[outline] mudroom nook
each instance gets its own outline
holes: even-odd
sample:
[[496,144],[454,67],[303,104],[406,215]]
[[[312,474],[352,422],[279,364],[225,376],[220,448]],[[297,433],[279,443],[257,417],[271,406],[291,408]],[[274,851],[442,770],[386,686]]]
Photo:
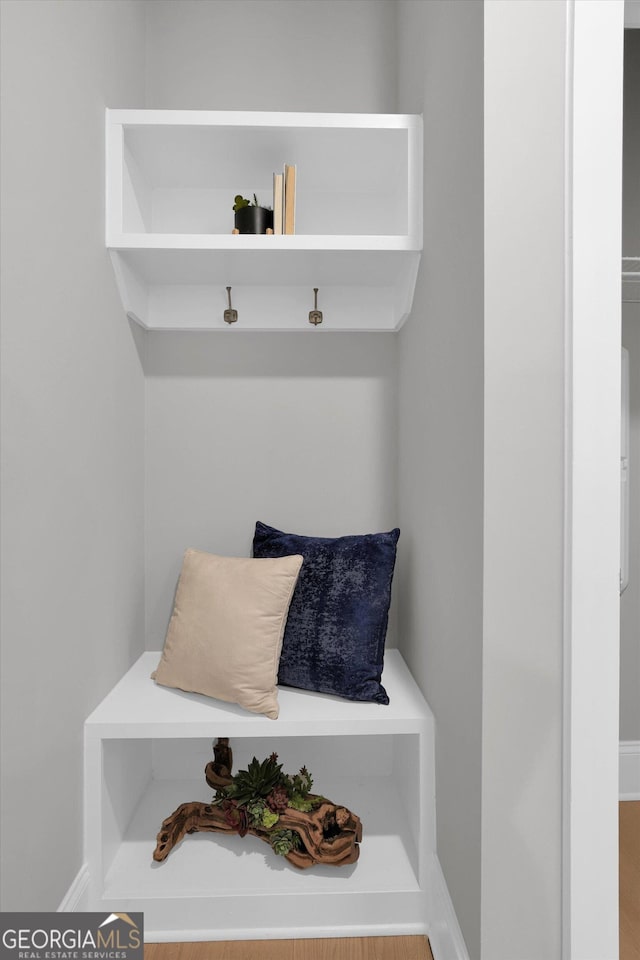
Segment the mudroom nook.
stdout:
[[[152,949],[227,939],[312,941],[428,938],[434,960],[573,960],[617,956],[620,339],[622,60],[625,5],[617,0],[0,0],[2,228],[2,637],[1,910],[142,912]],[[165,675],[161,663],[182,606],[180,591],[187,553],[268,566],[305,552],[255,554],[259,527],[291,542],[393,537],[393,584],[370,661],[374,700],[276,680],[277,651],[298,680],[316,672],[304,643],[298,664],[285,637],[305,565],[269,616],[267,687],[211,693]],[[351,829],[354,847],[344,862],[295,866],[294,810],[311,818],[332,803],[323,842]],[[222,739],[233,752],[233,774],[280,763],[291,777],[242,798],[211,787],[204,773]],[[153,859],[166,818],[188,801],[223,810],[234,833],[199,830],[181,837],[164,860]],[[326,674],[352,677],[343,667],[334,619],[324,633]],[[221,660],[233,674],[234,633]],[[291,621],[306,628],[317,620],[301,609]]]
[[[91,909],[144,911],[147,939],[228,939],[253,937],[418,934],[448,922],[436,912],[446,895],[435,858],[434,718],[397,648],[385,650],[383,682],[390,704],[359,703],[281,685],[278,718],[272,721],[220,701],[157,687],[150,678],[160,653],[145,653],[88,719],[85,728],[86,845]],[[208,349],[232,355],[244,330],[261,332],[252,342],[259,358],[269,337],[281,353],[280,377],[295,378],[301,357],[307,366],[322,338],[326,400],[316,419],[321,419],[335,390],[333,355],[343,357],[343,336],[352,333],[350,348],[357,349],[359,332],[397,330],[410,312],[422,242],[422,119],[408,115],[106,110],[107,237],[126,316],[154,336],[160,350],[169,330],[180,337],[180,348],[205,331]],[[237,766],[246,766],[254,756],[273,753],[311,768],[321,793],[337,798],[362,818],[364,831],[357,862],[343,869],[315,865],[302,875],[289,865],[274,865],[256,840],[240,853],[230,841],[182,842],[165,864],[154,863],[150,855],[162,820],[179,801],[212,799],[201,771],[211,755],[211,741],[219,736],[231,737]],[[230,200],[240,189],[269,196],[273,176],[286,160],[297,168],[295,235],[234,235]],[[303,440],[293,429],[287,436],[285,456],[252,482],[257,488],[295,490]],[[354,450],[337,451],[335,419],[331,418],[316,457],[332,462],[346,493],[359,472]],[[192,481],[203,469],[185,457],[174,495],[193,502]],[[253,439],[237,425],[223,455],[230,465]],[[322,293],[323,326],[309,324],[306,314],[312,284]],[[335,516],[316,516],[310,529],[299,506],[298,521],[311,533],[337,532]],[[182,553],[153,551],[167,585]],[[239,315],[232,328],[225,322],[223,294],[231,286]],[[374,383],[379,372],[364,343],[359,375]],[[209,518],[197,542],[215,551],[217,531]],[[248,364],[247,383],[261,406],[259,370]],[[396,497],[390,489],[380,505],[392,524]],[[374,403],[356,408],[380,432]],[[226,494],[239,517],[244,507],[232,485]],[[216,404],[203,406],[215,440]],[[393,340],[380,343],[380,356],[393,356]],[[298,399],[279,411],[281,421],[291,416]],[[317,496],[308,479],[303,485],[311,501]],[[219,391],[213,366],[208,388]],[[159,423],[158,444],[170,442]],[[165,609],[174,592],[171,588],[161,599]],[[351,401],[341,415],[348,426]],[[206,363],[192,372],[204,378]],[[262,511],[271,511],[264,492]],[[161,533],[149,527],[151,541]]]

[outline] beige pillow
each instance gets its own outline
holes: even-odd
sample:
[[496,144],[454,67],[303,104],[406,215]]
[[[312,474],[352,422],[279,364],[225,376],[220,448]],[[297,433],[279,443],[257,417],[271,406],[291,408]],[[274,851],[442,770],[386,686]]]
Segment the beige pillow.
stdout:
[[152,676],[157,683],[235,703],[249,710],[275,719],[278,715],[277,674],[288,610],[303,559],[300,555],[264,559],[220,557],[189,548],[185,554],[176,593],[174,606],[160,662]]

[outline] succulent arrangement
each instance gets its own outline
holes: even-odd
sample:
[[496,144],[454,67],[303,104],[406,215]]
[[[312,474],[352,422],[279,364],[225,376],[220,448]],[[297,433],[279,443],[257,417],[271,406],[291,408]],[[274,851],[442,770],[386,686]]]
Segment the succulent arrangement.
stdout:
[[313,782],[311,775],[304,765],[294,777],[284,773],[277,754],[273,753],[260,763],[255,756],[245,770],[238,771],[229,784],[216,791],[213,804],[220,807],[228,824],[243,837],[250,828],[268,831],[266,837],[276,854],[284,856],[301,847],[300,835],[294,830],[276,828],[281,816],[289,808],[303,812],[310,812],[326,801],[324,797],[310,793]]
[[314,781],[304,765],[294,777],[284,773],[275,753],[260,763],[255,756],[246,769],[232,775],[233,756],[229,738],[218,737],[213,745],[214,759],[205,767],[205,780],[216,793],[211,803],[193,801],[180,804],[172,814],[164,820],[157,836],[153,860],[161,863],[188,833],[203,832],[249,834],[269,844],[270,848],[299,870],[318,864],[337,866],[352,864],[358,860],[363,828],[359,817],[342,805],[337,805],[325,797],[310,793]]

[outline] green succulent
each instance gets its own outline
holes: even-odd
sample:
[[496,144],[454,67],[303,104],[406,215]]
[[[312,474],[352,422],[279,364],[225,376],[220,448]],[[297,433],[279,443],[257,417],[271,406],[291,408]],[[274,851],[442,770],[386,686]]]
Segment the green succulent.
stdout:
[[223,797],[235,800],[238,805],[248,805],[251,801],[264,800],[276,786],[281,786],[285,778],[282,772],[282,765],[277,763],[277,754],[273,753],[261,763],[254,757],[246,770],[240,770],[234,777],[232,783],[222,791]]
[[262,815],[262,826],[267,829],[271,829],[279,821],[280,817],[278,813],[269,809],[270,808],[265,808]]
[[299,773],[290,778],[291,788],[293,795],[298,795],[302,798],[306,797],[310,791],[313,784],[313,779],[305,765],[300,769]]
[[308,812],[312,810],[317,803],[297,793],[292,795],[289,801],[289,806],[298,811],[303,812]]
[[257,207],[261,205],[260,204],[255,193],[253,195],[253,200],[251,201],[245,198],[241,195],[236,195],[234,199],[233,211],[235,212],[239,210],[249,206],[253,206]]
[[270,838],[270,842],[273,849],[276,854],[282,856],[286,856],[291,851],[299,848],[301,844],[299,835],[295,831],[289,830],[282,830],[273,833]]
[[260,799],[249,801],[246,807],[248,816],[251,826],[261,826],[263,822],[263,816],[267,809],[266,803]]

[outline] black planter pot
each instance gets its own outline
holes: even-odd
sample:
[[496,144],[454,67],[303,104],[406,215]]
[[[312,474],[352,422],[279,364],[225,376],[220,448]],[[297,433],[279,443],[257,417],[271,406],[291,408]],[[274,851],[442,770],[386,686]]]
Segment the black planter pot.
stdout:
[[262,207],[248,206],[240,209],[235,212],[235,228],[242,234],[265,234],[268,229],[273,229],[273,211]]

